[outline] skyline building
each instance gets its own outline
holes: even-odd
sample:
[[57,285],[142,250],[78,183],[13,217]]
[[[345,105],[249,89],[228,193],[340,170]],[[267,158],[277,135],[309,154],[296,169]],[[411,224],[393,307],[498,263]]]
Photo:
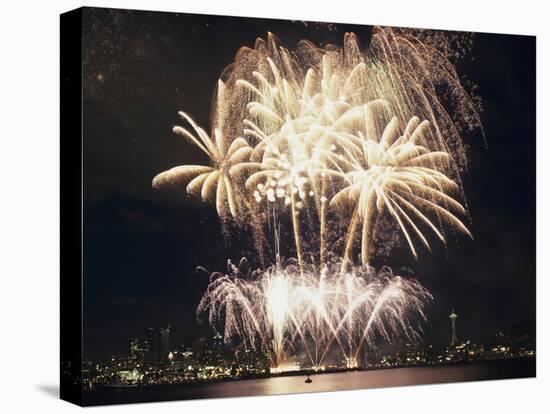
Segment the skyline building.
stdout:
[[143,363],[143,350],[140,344],[140,343],[139,339],[135,338],[130,338],[129,341],[129,360],[130,364],[134,367]]
[[451,343],[453,345],[457,343],[458,342],[457,338],[456,327],[456,321],[458,317],[453,308],[449,316],[451,323],[452,336]]
[[170,325],[166,328],[161,328],[159,332],[159,349],[158,362],[162,364],[168,362],[168,356],[170,352]]
[[147,338],[145,342],[145,351],[147,363],[150,366],[158,363],[159,345],[158,335],[156,334],[156,330],[153,328],[148,328],[147,334]]

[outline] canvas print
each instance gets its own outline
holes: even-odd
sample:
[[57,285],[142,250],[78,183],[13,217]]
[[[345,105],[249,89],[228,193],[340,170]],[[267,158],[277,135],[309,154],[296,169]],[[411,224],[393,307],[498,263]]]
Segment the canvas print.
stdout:
[[[66,76],[82,88],[61,103],[76,113],[70,121],[79,126],[74,136],[62,135],[62,150],[81,141],[81,149],[61,156],[82,168],[62,171],[62,192],[81,187],[74,206],[61,208],[79,215],[80,238],[61,240],[81,256],[80,270],[62,275],[62,285],[83,289],[62,291],[62,387],[77,389],[76,403],[88,405],[345,390],[536,376],[535,304],[535,38],[527,36],[141,11],[83,8],[62,18],[62,72],[74,61],[78,76]],[[63,300],[81,301],[81,318],[79,308],[63,309]]]

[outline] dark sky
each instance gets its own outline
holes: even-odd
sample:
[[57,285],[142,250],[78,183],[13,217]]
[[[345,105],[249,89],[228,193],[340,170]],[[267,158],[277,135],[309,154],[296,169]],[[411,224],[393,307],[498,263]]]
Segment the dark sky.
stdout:
[[[195,309],[209,279],[195,272],[196,265],[205,265],[212,270],[224,270],[227,258],[239,259],[240,252],[225,245],[213,206],[199,203],[173,191],[154,191],[150,182],[156,174],[175,165],[206,162],[198,151],[171,131],[178,122],[177,110],[189,112],[207,130],[210,106],[215,81],[241,45],[253,46],[254,40],[270,31],[276,34],[285,46],[292,47],[303,37],[321,45],[328,43],[341,44],[345,31],[356,32],[364,48],[368,43],[372,27],[178,14],[86,9],[84,16],[84,273],[84,350],[87,357],[100,358],[114,352],[125,353],[129,336],[145,337],[146,328],[172,325],[173,345],[210,332],[196,322]],[[478,85],[484,108],[482,119],[488,145],[476,134],[465,138],[470,150],[470,168],[463,181],[472,222],[470,226],[475,240],[455,240],[446,251],[423,256],[418,262],[411,262],[407,254],[392,259],[392,265],[407,265],[434,296],[425,330],[425,342],[447,342],[450,336],[448,315],[453,306],[458,314],[458,337],[481,339],[525,321],[535,322],[535,41],[533,37],[477,33],[471,56],[458,64],[459,73]]]

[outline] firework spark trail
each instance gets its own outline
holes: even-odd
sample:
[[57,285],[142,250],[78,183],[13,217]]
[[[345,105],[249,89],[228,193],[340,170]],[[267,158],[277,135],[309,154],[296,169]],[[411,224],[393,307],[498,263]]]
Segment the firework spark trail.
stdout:
[[338,272],[340,263],[334,264],[332,269],[325,269],[323,278],[319,279],[312,267],[301,274],[296,264],[290,263],[285,265],[277,264],[265,271],[258,270],[249,275],[241,275],[237,267],[230,264],[228,275],[218,273],[212,274],[212,281],[201,301],[197,311],[199,315],[207,314],[210,323],[222,332],[226,341],[245,341],[247,346],[257,349],[267,348],[271,350],[272,364],[275,368],[283,361],[286,349],[303,347],[310,360],[311,366],[321,366],[333,343],[337,344],[349,367],[357,366],[357,361],[360,351],[366,347],[372,348],[379,336],[388,341],[399,336],[410,339],[417,338],[421,329],[417,318],[425,319],[423,311],[426,302],[431,299],[431,295],[415,280],[402,278],[386,267],[377,272],[371,267],[362,265],[354,267],[345,273]]
[[[319,262],[324,261],[327,214],[334,214],[333,210],[346,204],[354,211],[347,223],[342,216],[339,231],[348,233],[343,256],[352,262],[354,240],[361,239],[361,261],[366,264],[377,240],[373,235],[379,215],[393,217],[413,256],[417,257],[417,242],[430,249],[429,239],[417,223],[427,226],[438,239],[445,243],[444,227],[469,234],[460,216],[465,217],[459,171],[465,166],[465,154],[455,122],[442,106],[436,87],[442,84],[448,85],[447,93],[469,110],[460,121],[476,126],[479,122],[473,101],[468,107],[468,96],[460,84],[454,68],[436,51],[411,36],[397,35],[389,29],[375,28],[368,55],[361,54],[354,34],[345,35],[343,49],[328,48],[321,49],[306,41],[300,42],[293,53],[279,45],[276,38],[270,34],[267,41],[259,39],[253,49],[243,48],[238,52],[234,63],[219,82],[213,106],[213,134],[212,138],[185,113],[179,113],[191,126],[192,132],[180,126],[173,129],[209,156],[212,166],[186,166],[176,167],[155,177],[154,186],[159,187],[168,182],[189,181],[187,191],[215,204],[220,217],[231,216],[237,224],[249,223],[248,216],[256,220],[254,232],[263,233],[258,218],[270,203],[275,204],[282,217],[286,211],[292,223],[295,250],[301,269],[304,261],[302,234],[319,233]],[[317,229],[302,229],[305,216]]]
[[[272,350],[272,364],[276,367],[285,356],[285,350],[299,342],[304,345],[313,365],[318,366],[335,343],[350,367],[356,365],[359,349],[373,346],[377,336],[389,340],[398,333],[412,339],[418,332],[415,321],[424,319],[423,305],[431,297],[418,282],[393,275],[390,268],[382,268],[378,276],[369,265],[381,246],[390,245],[389,240],[402,239],[415,259],[422,248],[430,251],[435,239],[445,246],[449,230],[471,236],[464,222],[467,217],[460,173],[466,168],[466,155],[460,132],[481,127],[476,103],[467,95],[451,62],[432,44],[402,31],[375,27],[367,53],[361,53],[355,34],[346,33],[341,49],[331,45],[321,48],[304,39],[291,51],[281,46],[274,35],[256,41],[254,48],[240,48],[232,64],[220,76],[212,108],[212,135],[199,127],[187,113],[179,113],[188,126],[173,129],[209,157],[210,166],[179,166],[160,174],[153,179],[154,188],[170,183],[187,183],[187,191],[215,204],[219,216],[242,230],[250,229],[257,243],[261,263],[267,262],[265,245],[271,237],[276,251],[275,264],[247,278],[232,264],[227,275],[215,273],[198,309],[207,314],[212,325],[223,325],[225,339],[238,337],[246,346],[264,346]],[[296,255],[296,264],[282,266],[280,262],[281,222],[291,222],[292,245],[285,245],[287,256]],[[453,102],[457,110],[446,111],[445,102]],[[329,263],[329,257],[341,257]]]

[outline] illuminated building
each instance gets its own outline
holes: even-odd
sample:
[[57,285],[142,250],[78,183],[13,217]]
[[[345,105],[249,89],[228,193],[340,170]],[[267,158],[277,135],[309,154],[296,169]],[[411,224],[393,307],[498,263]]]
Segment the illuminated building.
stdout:
[[162,364],[166,363],[170,352],[170,325],[166,328],[161,328],[159,334],[159,356],[158,361]]
[[453,345],[458,342],[457,341],[456,324],[456,320],[458,316],[454,311],[454,308],[449,316],[449,317],[451,321],[452,335],[452,340],[451,342]]
[[137,338],[130,338],[129,343],[129,356],[128,361],[130,366],[133,368],[143,365],[144,355],[140,342]]
[[151,366],[158,363],[159,347],[159,341],[154,328],[148,328],[147,334],[147,338],[145,342],[145,347],[144,345],[145,350],[146,362],[148,366]]

